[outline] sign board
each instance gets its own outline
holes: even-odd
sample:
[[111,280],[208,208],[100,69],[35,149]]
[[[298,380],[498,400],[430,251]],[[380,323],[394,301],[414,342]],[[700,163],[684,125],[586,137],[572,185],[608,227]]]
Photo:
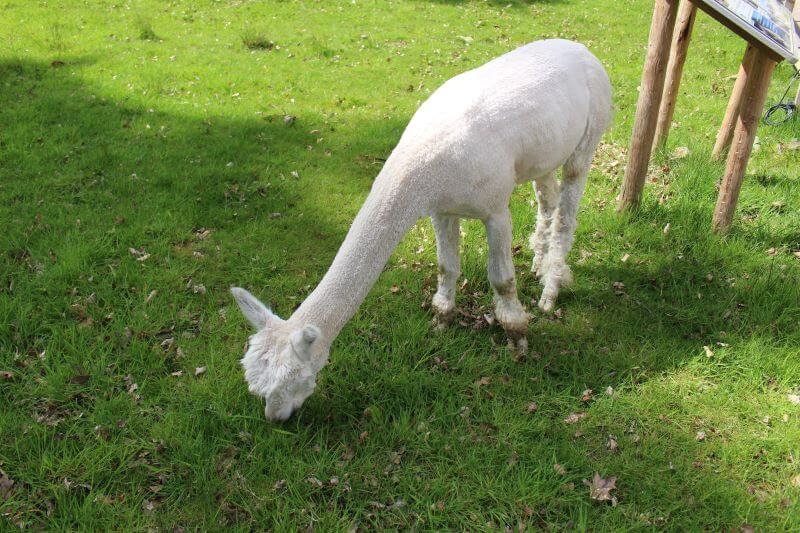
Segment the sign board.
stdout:
[[800,26],[792,14],[792,2],[776,0],[691,0],[699,7],[750,41],[755,41],[779,56],[794,64],[800,63]]

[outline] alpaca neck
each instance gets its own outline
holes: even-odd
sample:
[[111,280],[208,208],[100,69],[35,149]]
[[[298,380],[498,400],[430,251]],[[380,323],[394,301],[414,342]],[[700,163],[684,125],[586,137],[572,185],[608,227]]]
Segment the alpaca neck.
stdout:
[[411,227],[423,214],[421,203],[414,196],[413,188],[407,185],[409,180],[394,180],[382,172],[376,180],[371,191],[353,223],[331,266],[320,283],[295,312],[290,319],[301,324],[312,324],[320,328],[325,338],[331,343],[347,322],[352,318],[374,284],[397,245]]

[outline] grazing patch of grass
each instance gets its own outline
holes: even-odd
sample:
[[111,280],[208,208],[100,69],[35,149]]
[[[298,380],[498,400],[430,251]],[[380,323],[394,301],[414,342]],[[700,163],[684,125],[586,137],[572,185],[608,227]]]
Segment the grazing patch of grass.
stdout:
[[277,44],[260,34],[251,32],[242,36],[242,42],[245,46],[247,48],[251,50],[273,50]]
[[155,41],[159,40],[159,38],[152,26],[151,21],[143,17],[139,17],[136,24],[137,26],[139,39],[143,41]]
[[[800,407],[793,401],[800,385],[800,171],[798,151],[786,148],[800,133],[800,122],[761,130],[733,230],[726,238],[708,233],[721,166],[708,157],[745,44],[705,16],[699,15],[669,146],[656,160],[640,212],[622,217],[614,212],[635,107],[652,1],[573,0],[520,2],[334,1],[221,2],[212,0],[137,1],[167,40],[125,38],[138,24],[125,3],[91,0],[58,3],[3,0],[0,76],[0,489],[1,527],[98,530],[261,528],[489,529],[493,528],[635,530],[796,530],[800,529]],[[503,333],[480,317],[491,312],[484,229],[475,221],[464,223],[462,323],[436,336],[426,307],[436,286],[435,250],[430,223],[422,220],[406,237],[358,314],[337,339],[314,396],[285,424],[266,423],[261,402],[247,393],[238,361],[249,330],[227,292],[232,283],[250,288],[282,316],[288,316],[323,276],[381,165],[419,104],[446,79],[530,40],[561,36],[585,42],[607,66],[615,88],[616,121],[595,159],[571,260],[576,282],[561,294],[559,314],[536,317],[530,329],[531,357],[517,361],[506,351]],[[512,199],[520,292],[526,303],[539,294],[525,243],[534,223],[530,187],[520,187]],[[584,482],[595,474],[616,478],[616,507],[591,500]],[[268,54],[249,53],[241,37],[248,26],[263,28],[281,47]],[[781,64],[770,97],[781,95],[792,69]]]

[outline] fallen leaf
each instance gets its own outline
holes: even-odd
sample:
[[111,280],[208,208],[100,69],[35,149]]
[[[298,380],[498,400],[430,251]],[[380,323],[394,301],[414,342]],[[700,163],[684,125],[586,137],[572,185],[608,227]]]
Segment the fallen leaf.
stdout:
[[135,257],[137,261],[142,262],[146,260],[150,257],[150,254],[146,252],[143,247],[138,249],[131,247],[128,251]]
[[535,413],[538,409],[539,408],[537,403],[535,402],[531,402],[527,407],[527,411],[530,413]]
[[707,346],[703,346],[703,348],[705,352],[706,357],[710,358],[714,356],[714,351],[710,348],[712,347],[705,345]]
[[584,483],[588,485],[590,489],[590,498],[596,501],[610,501],[614,507],[617,503],[617,497],[610,495],[611,491],[616,489],[616,477],[612,476],[608,478],[603,478],[596,472],[591,482],[584,480]]
[[200,376],[206,372],[207,368],[206,366],[202,366],[200,367],[196,367],[194,373],[195,377]]
[[800,473],[792,478],[791,483],[794,487],[796,487],[800,488]]
[[606,445],[610,452],[615,453],[618,451],[618,443],[617,439],[613,436],[609,436],[609,438]]
[[800,405],[800,395],[796,394],[787,394],[787,398],[791,403]]
[[14,484],[14,481],[9,477],[0,469],[0,500],[4,501],[8,499]]
[[622,282],[617,281],[612,283],[612,288],[613,288],[616,295],[624,295],[625,286],[626,285]]
[[673,152],[673,158],[677,159],[681,159],[687,157],[690,153],[690,151],[688,147],[677,147]]
[[346,446],[345,451],[342,453],[341,458],[342,460],[347,462],[353,459],[355,455],[355,452],[353,448],[349,446]]
[[492,383],[491,382],[491,377],[488,376],[484,376],[475,382],[475,386],[479,388],[483,386],[487,386]]
[[397,294],[400,290],[400,288],[396,285],[392,285],[390,289],[390,292],[393,294]]
[[567,474],[566,470],[561,464],[557,463],[555,463],[553,469],[554,467],[555,472],[560,475],[563,476]]
[[564,422],[568,424],[572,424],[576,423],[581,420],[587,416],[587,413],[583,412],[575,412],[577,413],[572,413],[565,418]]
[[83,374],[79,374],[81,375],[76,375],[71,377],[69,381],[73,384],[84,385],[89,382],[90,376],[91,375]]
[[179,371],[171,372],[170,374],[171,376],[176,377],[180,377],[183,375],[183,371],[181,370],[177,370]]

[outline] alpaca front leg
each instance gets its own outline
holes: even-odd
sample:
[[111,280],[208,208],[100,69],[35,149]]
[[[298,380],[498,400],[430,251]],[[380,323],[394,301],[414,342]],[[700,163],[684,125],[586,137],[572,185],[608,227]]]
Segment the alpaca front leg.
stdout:
[[537,205],[536,226],[534,232],[530,235],[529,244],[534,253],[532,272],[540,279],[545,275],[544,267],[549,249],[549,245],[553,216],[557,206],[558,198],[558,183],[553,172],[535,180],[532,184]]
[[495,310],[496,318],[505,330],[513,347],[522,352],[527,351],[527,342],[526,335],[530,317],[518,299],[516,285],[515,274],[511,251],[512,239],[512,221],[510,212],[507,208],[503,213],[495,215],[485,221],[489,246],[488,276],[494,292]]
[[563,175],[557,209],[553,219],[548,253],[544,267],[545,273],[543,279],[544,287],[537,306],[544,312],[549,312],[553,310],[560,288],[572,283],[572,273],[566,262],[566,257],[573,245],[575,232],[577,225],[577,213],[584,191],[591,160],[591,154],[582,154],[572,158],[564,165]]
[[454,216],[434,215],[432,221],[436,237],[438,264],[438,289],[432,300],[432,307],[435,315],[434,322],[438,330],[444,329],[452,322],[455,312],[455,305],[456,285],[460,272],[459,242],[460,238],[460,219]]

